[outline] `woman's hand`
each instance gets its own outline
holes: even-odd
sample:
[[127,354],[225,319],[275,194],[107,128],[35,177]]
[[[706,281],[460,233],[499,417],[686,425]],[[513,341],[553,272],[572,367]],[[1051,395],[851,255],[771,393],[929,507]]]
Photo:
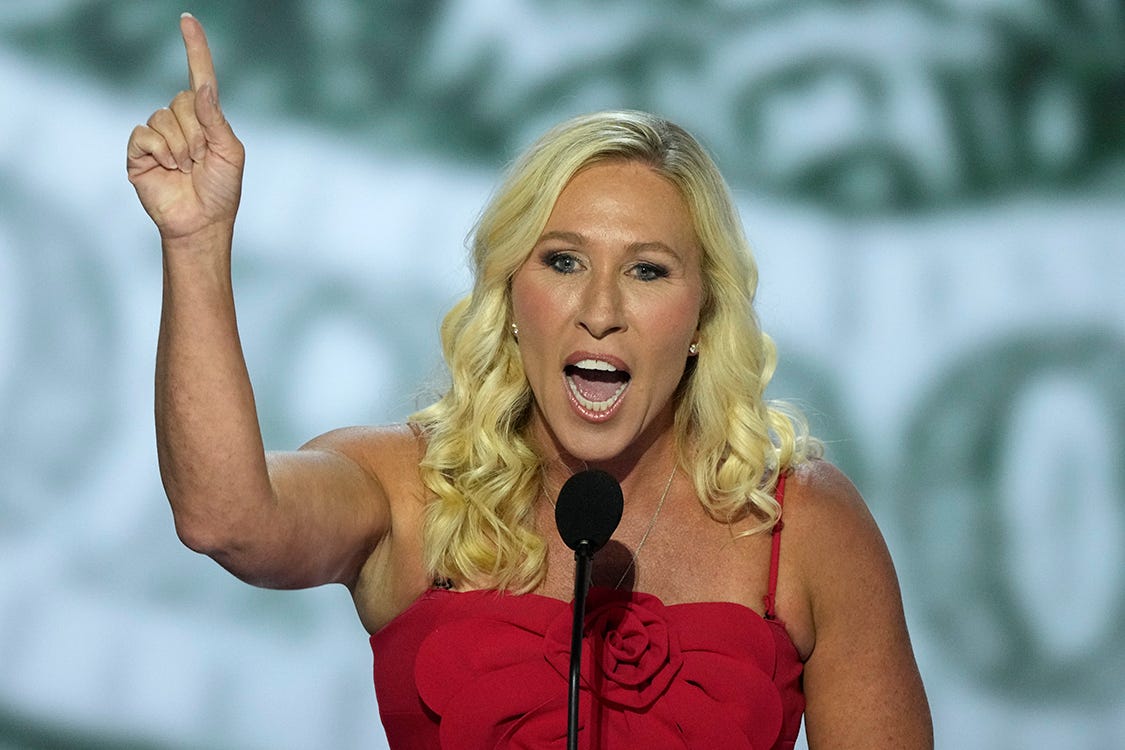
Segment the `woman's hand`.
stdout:
[[180,26],[187,54],[190,89],[177,94],[168,107],[155,111],[145,125],[137,126],[130,136],[127,153],[127,173],[143,206],[155,223],[164,241],[181,240],[217,228],[229,233],[239,206],[245,151],[222,114],[219,103],[214,66],[203,28],[193,16],[183,14]]

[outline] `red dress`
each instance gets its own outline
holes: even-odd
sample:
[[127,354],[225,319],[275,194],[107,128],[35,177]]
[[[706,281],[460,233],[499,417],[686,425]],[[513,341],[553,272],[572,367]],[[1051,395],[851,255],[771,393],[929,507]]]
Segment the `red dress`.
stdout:
[[[801,660],[774,607],[781,523],[774,530],[765,618],[743,605],[727,602],[702,602],[667,605],[648,593],[592,588],[587,605],[581,671],[579,747],[593,750],[689,748],[712,750],[763,750],[792,748],[798,734],[804,707]],[[391,750],[480,750],[484,748],[566,748],[571,603],[534,594],[516,595],[486,590],[458,592],[432,588],[370,639],[374,657],[374,678],[382,721]],[[776,491],[780,502],[784,486],[783,480]]]

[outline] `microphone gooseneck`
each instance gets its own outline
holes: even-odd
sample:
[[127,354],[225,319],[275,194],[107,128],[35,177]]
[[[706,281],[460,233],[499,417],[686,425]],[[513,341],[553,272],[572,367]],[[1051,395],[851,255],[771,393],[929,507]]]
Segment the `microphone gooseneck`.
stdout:
[[562,487],[555,508],[556,523],[561,537],[568,547],[575,551],[576,568],[568,695],[568,750],[577,750],[579,680],[586,597],[589,589],[593,554],[608,542],[620,521],[623,511],[623,495],[619,484],[613,476],[603,471],[595,469],[575,473]]

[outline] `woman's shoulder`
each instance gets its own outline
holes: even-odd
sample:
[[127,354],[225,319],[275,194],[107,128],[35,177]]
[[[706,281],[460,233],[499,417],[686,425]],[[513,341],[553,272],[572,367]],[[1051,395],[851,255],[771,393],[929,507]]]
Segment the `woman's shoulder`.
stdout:
[[397,423],[384,425],[363,425],[338,428],[325,433],[307,442],[301,449],[323,450],[336,452],[346,456],[368,470],[390,464],[413,463],[415,470],[426,449],[426,438],[417,426],[409,423]]
[[873,551],[881,554],[886,547],[876,521],[860,491],[845,473],[829,461],[822,459],[810,459],[794,467],[786,478],[783,514],[788,552],[798,556],[803,566],[816,573],[829,571],[841,563],[855,558],[869,556]]
[[874,527],[874,520],[862,495],[847,475],[828,460],[815,458],[805,461],[791,468],[786,475],[783,512],[785,520],[799,526],[801,534],[837,536],[838,532],[854,527]]
[[803,626],[800,634],[804,652],[809,654],[828,622],[854,607],[858,600],[873,604],[887,596],[891,600],[880,603],[892,605],[897,598],[897,581],[884,538],[862,495],[845,473],[828,461],[814,458],[796,466],[786,477],[783,517],[784,524],[783,561],[790,586],[789,604]]
[[826,735],[847,744],[876,729],[900,747],[932,747],[932,731],[924,692],[909,641],[898,581],[887,545],[863,497],[846,475],[827,461],[813,460],[796,467],[787,479],[783,515],[785,536],[782,580],[790,585],[785,605],[792,616],[779,606],[805,663],[804,683],[808,704],[806,727],[811,746]]
[[374,426],[356,426],[337,429],[319,436],[305,447],[336,452],[346,456],[377,482],[384,496],[388,513],[388,533],[366,556],[351,587],[354,601],[361,620],[370,632],[375,632],[410,604],[427,583],[421,559],[421,532],[428,495],[421,480],[419,466],[425,455],[426,441],[423,434],[409,423]]
[[420,427],[412,423],[393,423],[378,425],[356,425],[337,428],[324,433],[309,441],[306,446],[314,446],[377,443],[381,444],[398,443],[424,444],[424,436]]
[[423,497],[419,468],[425,454],[427,443],[424,433],[415,425],[408,423],[382,425],[367,425],[338,428],[317,437],[302,446],[302,450],[317,450],[335,453],[348,459],[383,488],[393,508],[404,502],[414,507]]

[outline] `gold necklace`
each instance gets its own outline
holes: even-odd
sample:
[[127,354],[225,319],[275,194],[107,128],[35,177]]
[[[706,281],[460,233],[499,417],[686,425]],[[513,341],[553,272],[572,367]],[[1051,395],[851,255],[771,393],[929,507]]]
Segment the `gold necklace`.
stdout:
[[[629,574],[634,568],[642,548],[653,530],[664,505],[678,466],[674,460],[673,466],[664,487],[656,508],[647,526],[645,531],[635,549],[631,553],[631,560],[614,587],[615,590],[619,589]],[[546,493],[546,478],[544,474],[541,478],[541,494],[546,498],[554,509],[557,503]]]

